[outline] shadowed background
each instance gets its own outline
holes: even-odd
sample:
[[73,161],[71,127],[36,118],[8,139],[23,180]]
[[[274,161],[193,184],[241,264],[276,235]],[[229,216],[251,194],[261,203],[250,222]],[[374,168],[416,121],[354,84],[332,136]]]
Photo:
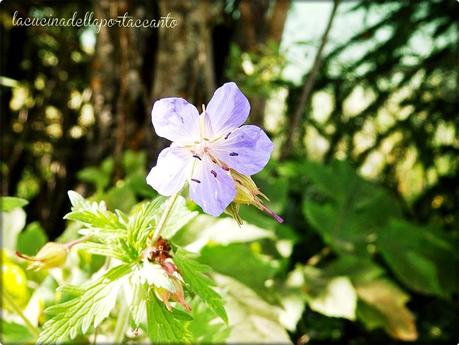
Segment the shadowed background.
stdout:
[[[138,201],[156,195],[144,182],[145,173],[154,165],[158,153],[170,143],[154,135],[150,115],[153,101],[168,96],[183,97],[195,105],[206,104],[217,87],[229,80],[235,81],[251,101],[250,121],[265,128],[276,146],[270,166],[257,180],[272,201],[273,208],[287,220],[284,228],[247,214],[249,222],[275,230],[279,237],[292,240],[294,245],[277,277],[303,267],[306,293],[325,288],[321,284],[333,275],[350,277],[359,297],[356,321],[343,311],[306,307],[289,333],[293,343],[394,343],[400,340],[446,344],[457,340],[457,290],[458,182],[458,108],[457,85],[458,2],[454,1],[292,1],[283,0],[169,1],[36,1],[16,3],[4,0],[0,6],[2,52],[0,81],[1,103],[1,194],[27,198],[27,221],[41,227],[51,239],[59,236],[65,228],[63,217],[70,207],[66,193],[70,188],[106,200],[109,207],[128,210]],[[13,27],[11,19],[15,10],[22,17],[71,17],[76,10],[80,17],[92,10],[97,18],[113,18],[127,13],[135,18],[157,19],[170,13],[179,23],[175,28],[102,27],[99,33],[92,27]],[[373,268],[359,275],[365,261],[386,270],[387,277],[407,292],[387,288],[387,281],[371,279]],[[412,299],[405,310],[405,293]]]

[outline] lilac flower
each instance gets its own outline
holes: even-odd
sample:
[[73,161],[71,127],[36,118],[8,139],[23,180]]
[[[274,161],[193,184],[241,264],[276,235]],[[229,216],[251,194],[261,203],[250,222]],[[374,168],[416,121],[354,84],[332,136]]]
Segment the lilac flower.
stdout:
[[172,141],[171,145],[160,153],[157,164],[147,176],[147,183],[163,195],[169,196],[181,190],[188,180],[190,197],[208,214],[219,216],[236,197],[237,189],[232,172],[250,176],[262,170],[268,162],[274,145],[263,130],[256,126],[243,124],[249,115],[250,106],[248,101],[233,81],[217,89],[201,115],[195,107],[182,98],[164,98],[155,102],[152,112],[152,120],[156,133],[160,136]]

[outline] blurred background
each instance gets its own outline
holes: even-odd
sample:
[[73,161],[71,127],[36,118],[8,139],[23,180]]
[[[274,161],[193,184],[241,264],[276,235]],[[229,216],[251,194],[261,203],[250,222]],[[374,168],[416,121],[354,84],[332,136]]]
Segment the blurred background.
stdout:
[[[63,217],[71,207],[66,192],[70,189],[107,202],[108,207],[127,211],[138,202],[156,195],[145,183],[145,175],[168,142],[154,134],[150,114],[153,102],[161,97],[178,96],[198,105],[207,103],[216,88],[226,81],[235,81],[249,98],[252,109],[249,121],[264,128],[276,144],[270,166],[254,179],[271,199],[272,208],[286,219],[282,226],[249,208],[241,210],[246,221],[273,234],[272,244],[257,240],[244,247],[234,244],[209,249],[203,260],[219,272],[239,279],[272,304],[283,306],[287,312],[281,325],[293,343],[359,344],[410,341],[421,344],[449,344],[458,342],[457,260],[459,195],[458,180],[459,124],[457,83],[459,2],[452,0],[395,1],[369,0],[341,1],[236,0],[138,1],[58,1],[34,0],[19,2],[5,0],[0,5],[2,51],[0,80],[1,110],[1,194],[25,198],[28,229],[52,240],[60,236],[66,227]],[[177,27],[143,28],[119,27],[79,27],[14,26],[11,21],[15,10],[20,17],[46,17],[71,18],[76,10],[79,18],[92,11],[95,18],[114,18],[128,12],[133,18],[158,19],[169,14],[177,20]],[[253,270],[258,272],[257,277],[220,264],[233,252],[235,267],[248,247],[254,253]]]

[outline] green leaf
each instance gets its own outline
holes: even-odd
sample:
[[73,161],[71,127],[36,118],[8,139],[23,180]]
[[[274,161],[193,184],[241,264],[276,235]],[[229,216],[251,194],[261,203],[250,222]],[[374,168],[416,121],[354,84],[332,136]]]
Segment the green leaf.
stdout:
[[208,306],[198,298],[194,298],[191,305],[193,320],[188,323],[187,327],[190,332],[191,338],[191,342],[194,344],[224,344],[230,333],[230,328],[222,320],[218,318],[210,311]]
[[90,227],[98,229],[124,229],[125,226],[117,215],[107,210],[104,202],[103,201],[99,203],[86,201],[80,194],[73,191],[69,191],[68,194],[73,207],[72,208],[72,212],[68,213],[64,218],[65,219],[77,221],[83,223],[86,227]]
[[4,196],[0,198],[0,211],[4,212],[8,212],[16,208],[21,208],[28,204],[28,201],[24,199],[16,197]]
[[261,298],[251,289],[231,277],[216,275],[216,280],[219,286],[225,289],[225,303],[228,307],[229,320],[231,332],[229,337],[226,343],[242,343],[246,344],[263,343],[292,344],[291,340],[286,330],[281,324],[279,320],[280,308],[270,304]]
[[370,330],[381,327],[394,338],[404,341],[414,341],[417,337],[417,332],[416,327],[412,313],[407,309],[405,305],[408,300],[408,295],[401,290],[396,284],[385,278],[381,278],[373,281],[359,284],[356,288],[358,296],[363,302],[359,302],[357,313],[359,319],[361,319]]
[[136,213],[129,217],[127,224],[127,232],[128,240],[131,245],[135,246],[138,251],[143,250],[146,245],[146,241],[148,236],[153,230],[157,220],[160,207],[164,202],[167,199],[163,197],[158,197],[150,202],[142,204],[139,209]]
[[111,209],[118,209],[122,211],[127,212],[138,202],[133,191],[128,184],[123,181],[118,181],[117,185],[110,189],[105,195],[105,199],[107,206]]
[[1,339],[2,343],[7,344],[17,344],[32,343],[35,339],[34,335],[30,332],[28,328],[20,324],[12,322],[5,321],[4,319],[1,319]]
[[[202,249],[199,261],[208,265],[217,272],[234,278],[238,280],[254,290],[262,297],[269,298],[270,293],[267,289],[265,284],[267,280],[272,278],[279,271],[279,263],[271,258],[260,254],[256,252],[257,247],[255,243],[251,246],[245,243],[232,243],[228,245],[208,245]],[[243,258],[243,264],[241,264],[241,258]]]
[[175,264],[192,292],[199,296],[221,319],[227,322],[228,320],[223,301],[220,295],[211,288],[215,283],[205,274],[210,271],[209,267],[200,263],[195,260],[194,256],[181,249],[178,249],[173,258]]
[[381,234],[377,243],[378,247],[381,252],[384,259],[401,282],[410,288],[420,293],[431,294],[446,297],[457,291],[457,283],[455,280],[455,267],[457,267],[458,257],[452,243],[455,243],[446,234],[428,227],[421,227],[413,225],[404,221],[393,221]]
[[99,167],[93,166],[87,167],[83,169],[77,173],[78,178],[82,181],[94,184],[96,187],[98,192],[103,192],[104,189],[109,185],[111,177],[114,167],[114,162],[113,158],[106,158]]
[[323,290],[318,294],[309,298],[309,305],[311,309],[324,315],[331,317],[340,317],[355,321],[355,315],[357,303],[357,296],[354,288],[349,278],[344,276],[338,276],[328,280]]
[[289,280],[291,287],[296,287],[302,290],[311,309],[317,312],[330,317],[340,317],[355,321],[357,302],[357,295],[353,285],[349,277],[343,276],[332,276],[326,273],[326,270],[322,270],[311,266],[300,266],[290,273]]
[[177,344],[182,343],[190,343],[189,334],[185,327],[185,323],[177,318],[173,311],[168,311],[165,305],[159,301],[151,290],[146,304],[147,326],[148,333],[150,340],[153,344],[166,343],[173,343]]
[[35,255],[39,250],[49,240],[45,232],[38,222],[33,222],[26,227],[25,230],[19,233],[17,241],[17,250],[22,253],[28,255]]
[[335,161],[329,166],[308,162],[304,163],[304,172],[309,178],[318,193],[323,201],[306,200],[303,209],[306,217],[312,226],[323,238],[338,254],[345,255],[350,254],[364,256],[369,256],[369,250],[375,246],[367,246],[374,243],[379,233],[384,231],[384,228],[392,218],[396,218],[402,215],[397,201],[381,187],[366,181],[357,175],[353,169],[345,162]]
[[122,261],[127,261],[125,253],[123,251],[117,250],[119,249],[112,244],[90,242],[84,242],[77,245],[76,248],[78,250],[83,250],[88,252],[92,254],[98,255],[115,258]]
[[[43,328],[38,341],[40,344],[52,343],[61,343],[66,340],[75,338],[80,332],[85,334],[91,326],[97,327],[109,314],[115,304],[118,293],[127,276],[131,271],[131,265],[120,265],[110,270],[98,279],[83,286],[82,295],[62,303],[47,308],[45,312],[54,316],[43,324]],[[75,288],[73,291],[78,292]]]
[[145,173],[146,156],[145,152],[137,152],[130,150],[128,150],[124,152],[123,157],[123,166],[127,176],[138,172]]

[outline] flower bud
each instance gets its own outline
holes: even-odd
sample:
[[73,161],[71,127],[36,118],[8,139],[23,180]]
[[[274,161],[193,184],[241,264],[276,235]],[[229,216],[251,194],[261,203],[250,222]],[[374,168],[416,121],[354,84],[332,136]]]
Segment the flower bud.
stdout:
[[66,261],[69,250],[69,247],[65,244],[53,242],[48,242],[43,246],[35,256],[30,256],[26,255],[16,252],[16,255],[21,258],[31,262],[28,267],[28,269],[36,271],[43,269],[47,269],[51,268],[60,267],[64,265]]
[[254,182],[250,176],[244,175],[239,173],[231,168],[230,173],[234,180],[236,185],[236,195],[232,203],[228,207],[225,211],[233,217],[240,224],[242,224],[242,219],[240,218],[239,211],[240,204],[248,204],[253,205],[264,212],[271,216],[281,224],[284,220],[270,209],[264,205],[260,197],[269,200],[259,189]]

